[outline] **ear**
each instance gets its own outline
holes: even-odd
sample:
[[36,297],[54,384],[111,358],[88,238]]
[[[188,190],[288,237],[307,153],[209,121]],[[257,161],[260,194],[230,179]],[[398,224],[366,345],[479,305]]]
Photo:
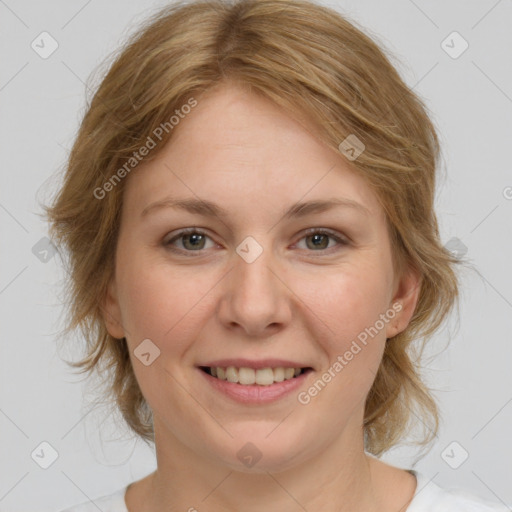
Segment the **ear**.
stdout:
[[121,320],[121,311],[119,303],[115,280],[112,278],[108,285],[106,294],[102,303],[102,310],[103,316],[108,333],[115,338],[122,339],[125,335]]
[[391,338],[406,329],[414,313],[418,301],[421,288],[421,276],[419,272],[410,266],[408,266],[401,276],[395,280],[394,293],[390,306],[396,313],[394,320],[388,323],[386,329],[386,338]]

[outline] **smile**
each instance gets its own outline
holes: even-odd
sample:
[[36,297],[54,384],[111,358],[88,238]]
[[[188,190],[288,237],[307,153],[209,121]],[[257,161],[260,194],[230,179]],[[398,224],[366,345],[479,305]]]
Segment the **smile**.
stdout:
[[300,391],[314,371],[312,367],[264,367],[256,368],[229,366],[198,366],[197,371],[203,377],[205,384],[216,394],[222,395],[241,404],[250,405],[259,405],[270,404]]
[[269,368],[271,367],[257,369],[246,367],[239,368],[232,366],[227,367],[200,367],[201,370],[218,379],[242,385],[249,385],[268,386],[295,378],[312,369],[310,368],[287,368],[283,367]]

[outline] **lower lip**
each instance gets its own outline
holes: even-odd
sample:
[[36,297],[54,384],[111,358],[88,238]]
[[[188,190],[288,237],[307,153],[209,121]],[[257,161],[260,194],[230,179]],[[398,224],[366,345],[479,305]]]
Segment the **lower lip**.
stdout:
[[265,386],[255,384],[253,385],[243,385],[238,383],[234,383],[214,377],[198,368],[198,370],[212,387],[218,391],[239,402],[244,403],[256,403],[256,404],[273,402],[295,391],[301,386],[312,371],[310,370],[294,378],[277,383]]

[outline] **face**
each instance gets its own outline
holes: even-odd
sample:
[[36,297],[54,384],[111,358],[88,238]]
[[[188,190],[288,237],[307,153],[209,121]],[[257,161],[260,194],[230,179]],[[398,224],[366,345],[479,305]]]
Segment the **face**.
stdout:
[[[138,167],[127,178],[116,258],[116,271],[105,304],[107,326],[111,336],[127,339],[134,371],[145,398],[153,410],[157,438],[172,446],[181,446],[200,457],[243,471],[248,467],[243,458],[246,443],[251,441],[262,456],[256,468],[274,471],[305,462],[344,443],[352,446],[361,444],[364,403],[380,363],[386,341],[406,327],[417,301],[418,282],[414,274],[394,275],[385,215],[372,190],[349,166],[344,157],[323,145],[311,132],[268,101],[226,83],[198,98],[198,105],[174,128],[173,139],[154,160]],[[228,370],[228,379],[265,379],[269,372],[252,369],[259,366],[310,368],[298,377],[268,385],[221,381],[198,368],[211,365],[245,367],[240,371]],[[297,208],[297,203],[334,202],[326,206]],[[270,374],[280,381],[281,369]],[[209,202],[219,209],[213,216]],[[181,201],[182,207],[172,206],[171,201]]]

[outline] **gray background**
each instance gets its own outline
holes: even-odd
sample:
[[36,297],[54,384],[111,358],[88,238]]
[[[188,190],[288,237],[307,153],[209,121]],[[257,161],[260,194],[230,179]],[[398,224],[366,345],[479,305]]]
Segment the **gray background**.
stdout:
[[[0,291],[2,333],[0,367],[0,511],[54,510],[111,492],[153,470],[155,462],[152,450],[133,437],[96,399],[82,376],[72,374],[60,357],[72,357],[72,348],[58,351],[55,340],[62,321],[60,286],[64,275],[59,259],[43,251],[48,228],[39,216],[38,201],[44,201],[55,186],[55,174],[63,165],[84,110],[87,79],[100,62],[118,47],[147,15],[167,2],[132,0],[106,1],[50,0],[44,1],[0,0],[1,65],[0,70],[0,122],[1,158],[0,217],[2,236]],[[512,324],[512,166],[509,159],[512,140],[512,4],[511,0],[459,1],[346,1],[326,2],[359,23],[397,57],[400,74],[427,103],[442,138],[445,176],[440,182],[437,204],[443,242],[464,252],[481,273],[464,272],[459,327],[455,319],[432,341],[426,379],[436,391],[444,422],[432,450],[414,466],[441,486],[465,488],[487,499],[512,504],[512,445],[509,440],[512,424],[511,332]],[[44,60],[30,45],[46,30],[60,45],[54,53]],[[406,446],[389,452],[383,459],[403,467],[412,467],[417,450]],[[50,449],[38,445],[46,440],[59,456],[46,470],[34,461],[49,462]],[[455,30],[470,44],[463,54],[453,59],[464,43],[450,36],[443,50],[442,42]],[[454,338],[445,350],[449,334]]]

